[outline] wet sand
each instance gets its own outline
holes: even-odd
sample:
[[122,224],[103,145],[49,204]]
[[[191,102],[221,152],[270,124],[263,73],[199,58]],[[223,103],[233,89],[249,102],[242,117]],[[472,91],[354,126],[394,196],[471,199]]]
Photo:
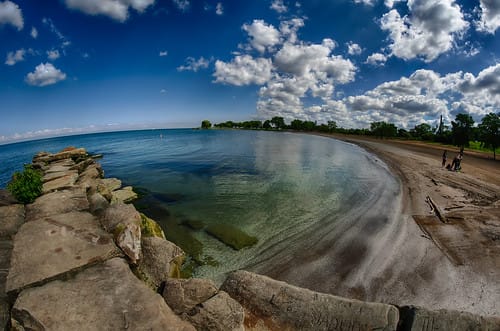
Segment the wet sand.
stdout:
[[[426,145],[418,142],[406,142],[337,135],[333,138],[357,144],[381,158],[400,181],[402,193],[395,210],[362,210],[362,215],[350,215],[351,226],[329,235],[327,229],[316,229],[326,234],[311,237],[309,246],[315,249],[294,250],[293,259],[265,267],[254,267],[255,271],[313,290],[364,300],[390,303],[398,305],[408,304],[421,306],[431,309],[450,309],[461,310],[488,316],[500,316],[500,161],[494,161],[483,154],[465,151],[461,172],[452,172],[441,167],[443,147]],[[449,164],[459,149],[448,150]],[[395,217],[381,217],[384,213]]]

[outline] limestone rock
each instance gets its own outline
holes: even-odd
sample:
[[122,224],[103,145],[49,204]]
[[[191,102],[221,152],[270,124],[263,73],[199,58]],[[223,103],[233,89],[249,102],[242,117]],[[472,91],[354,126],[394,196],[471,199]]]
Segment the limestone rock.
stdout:
[[120,189],[120,188],[122,184],[121,180],[114,178],[103,178],[105,179],[101,179],[99,184],[98,185],[98,190],[99,192],[99,187],[102,187],[106,189],[111,192],[116,190]]
[[152,219],[148,217],[142,213],[140,213],[141,219],[141,231],[142,237],[157,237],[161,238],[166,239],[165,235],[162,229],[158,223]]
[[0,237],[9,237],[15,234],[20,226],[24,223],[25,209],[24,205],[18,204],[14,204],[6,206],[0,206]]
[[138,195],[134,192],[132,187],[128,186],[116,191],[111,192],[111,203],[127,203],[137,199]]
[[55,215],[32,222],[24,223],[16,235],[14,241],[14,248],[12,252],[11,263],[6,285],[7,291],[16,293],[25,288],[45,283],[51,280],[74,272],[90,265],[121,255],[120,251],[114,244],[110,235],[101,228],[97,219],[89,213],[77,211]]
[[75,185],[76,181],[78,178],[78,174],[75,172],[71,171],[55,179],[50,180],[43,183],[43,194],[55,191],[73,187]]
[[163,292],[163,296],[168,305],[178,314],[187,313],[193,309],[196,306],[206,301],[217,294],[218,290],[213,281],[206,279],[191,278],[189,279],[178,279],[170,278],[165,281],[165,286]]
[[297,287],[263,276],[244,271],[237,271],[230,274],[221,288],[240,303],[245,308],[247,316],[246,320],[251,322],[246,325],[247,329],[269,330],[274,329],[305,330],[341,330],[345,329],[364,330],[396,330],[400,312],[393,306],[377,303],[368,303],[315,292]]
[[25,290],[19,296],[12,310],[13,321],[26,328],[28,326],[35,330],[52,330],[56,331],[81,330],[176,330],[184,331],[195,330],[193,326],[177,317],[159,295],[153,292],[132,274],[127,264],[123,259],[115,258],[87,269],[79,273],[75,277],[65,281],[53,281],[43,286]]
[[91,189],[95,191],[97,188],[97,183],[98,185],[97,179],[99,179],[103,177],[103,173],[102,169],[100,165],[96,163],[89,165],[83,173],[81,173],[79,178],[77,182],[77,184],[85,188],[86,189]]
[[2,189],[0,189],[0,206],[5,206],[19,203],[12,195],[9,191]]
[[401,325],[399,330],[404,331],[437,330],[452,330],[457,331],[480,330],[500,330],[500,318],[487,318],[465,312],[453,311],[446,310],[430,311],[423,308],[411,306],[405,306],[400,309],[401,313]]
[[115,242],[130,259],[135,264],[140,259],[141,245],[141,231],[140,227],[141,223],[141,219],[140,215],[136,210],[134,206],[120,203],[110,205],[110,207],[106,209],[101,218],[101,223],[106,230],[114,235]]
[[147,284],[156,291],[162,282],[168,278],[179,274],[182,263],[185,255],[181,248],[170,242],[164,239],[156,237],[146,237],[142,239],[142,247],[141,245],[142,256],[138,264],[137,269],[143,277]]
[[79,173],[83,173],[87,168],[89,166],[92,164],[96,163],[95,162],[93,158],[89,157],[90,158],[85,158],[85,159],[77,163],[70,167],[70,170],[75,170]]
[[218,331],[224,331],[228,330],[239,331],[244,331],[244,309],[237,301],[233,299],[224,291],[220,291],[220,292],[206,301],[192,309],[185,317],[195,326],[197,330]]
[[68,159],[72,159],[77,160],[84,157],[89,156],[84,148],[79,148],[69,147],[58,153],[54,154],[47,153],[45,152],[41,152],[35,155],[33,159],[33,163],[50,163],[61,160]]
[[52,215],[56,215],[66,213],[70,211],[82,211],[90,209],[85,190],[79,186],[64,190],[45,194],[36,199],[35,202],[26,206],[26,222],[31,221]]
[[104,212],[109,206],[109,202],[100,194],[96,192],[97,193],[90,194],[88,198],[90,207],[90,212],[94,214],[98,214]]

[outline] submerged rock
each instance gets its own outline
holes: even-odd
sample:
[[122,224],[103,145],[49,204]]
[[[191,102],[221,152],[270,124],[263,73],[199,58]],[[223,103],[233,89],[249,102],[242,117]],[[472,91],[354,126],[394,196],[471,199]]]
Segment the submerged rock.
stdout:
[[225,224],[212,224],[206,227],[205,231],[225,244],[231,247],[236,250],[239,250],[243,248],[248,247],[255,245],[258,241],[256,237],[251,236],[233,226]]

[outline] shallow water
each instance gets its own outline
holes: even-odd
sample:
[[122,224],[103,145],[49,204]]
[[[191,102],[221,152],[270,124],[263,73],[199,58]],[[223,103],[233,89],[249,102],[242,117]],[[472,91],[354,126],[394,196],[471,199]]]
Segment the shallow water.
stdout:
[[[384,204],[389,214],[390,197],[398,194],[398,184],[380,160],[356,146],[328,138],[308,135],[259,131],[191,130],[151,130],[141,131],[94,134],[50,139],[0,146],[0,188],[5,186],[14,170],[19,170],[37,152],[43,150],[55,152],[69,145],[85,147],[89,152],[105,154],[100,161],[107,177],[119,177],[125,184],[143,188],[155,193],[157,198],[148,202],[156,205],[156,217],[163,227],[168,237],[188,251],[194,249],[200,254],[199,259],[211,262],[196,269],[195,276],[207,276],[217,279],[225,272],[244,267],[261,266],[274,257],[286,253],[292,244],[294,249],[315,246],[308,239],[320,240],[316,234],[323,230],[334,231],[337,223],[354,210],[365,210],[375,204]],[[257,245],[237,251],[201,230],[194,230],[181,224],[187,220],[196,221],[204,227],[214,224],[229,224],[258,239]],[[387,198],[379,199],[382,191]]]

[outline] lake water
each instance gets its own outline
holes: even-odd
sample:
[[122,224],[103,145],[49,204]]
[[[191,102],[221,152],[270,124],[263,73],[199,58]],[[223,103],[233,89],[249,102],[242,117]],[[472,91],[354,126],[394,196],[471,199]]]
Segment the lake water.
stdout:
[[[89,152],[105,155],[100,161],[107,177],[117,177],[127,184],[155,193],[153,197],[142,202],[142,207],[147,204],[153,216],[163,227],[169,239],[177,243],[187,251],[197,254],[199,265],[194,271],[195,276],[207,276],[216,279],[229,270],[256,267],[286,253],[293,243],[294,249],[303,244],[311,248],[310,240],[316,240],[312,232],[331,231],[354,210],[371,210],[375,203],[389,214],[399,192],[398,182],[379,159],[356,146],[325,137],[279,132],[224,130],[156,130],[104,133],[47,139],[0,146],[0,187],[5,187],[13,172],[22,168],[23,163],[30,163],[33,155],[39,151],[56,152],[69,145],[86,148]],[[205,227],[214,224],[228,224],[258,239],[255,245],[239,250],[231,248],[201,229],[185,226],[190,222]]]

